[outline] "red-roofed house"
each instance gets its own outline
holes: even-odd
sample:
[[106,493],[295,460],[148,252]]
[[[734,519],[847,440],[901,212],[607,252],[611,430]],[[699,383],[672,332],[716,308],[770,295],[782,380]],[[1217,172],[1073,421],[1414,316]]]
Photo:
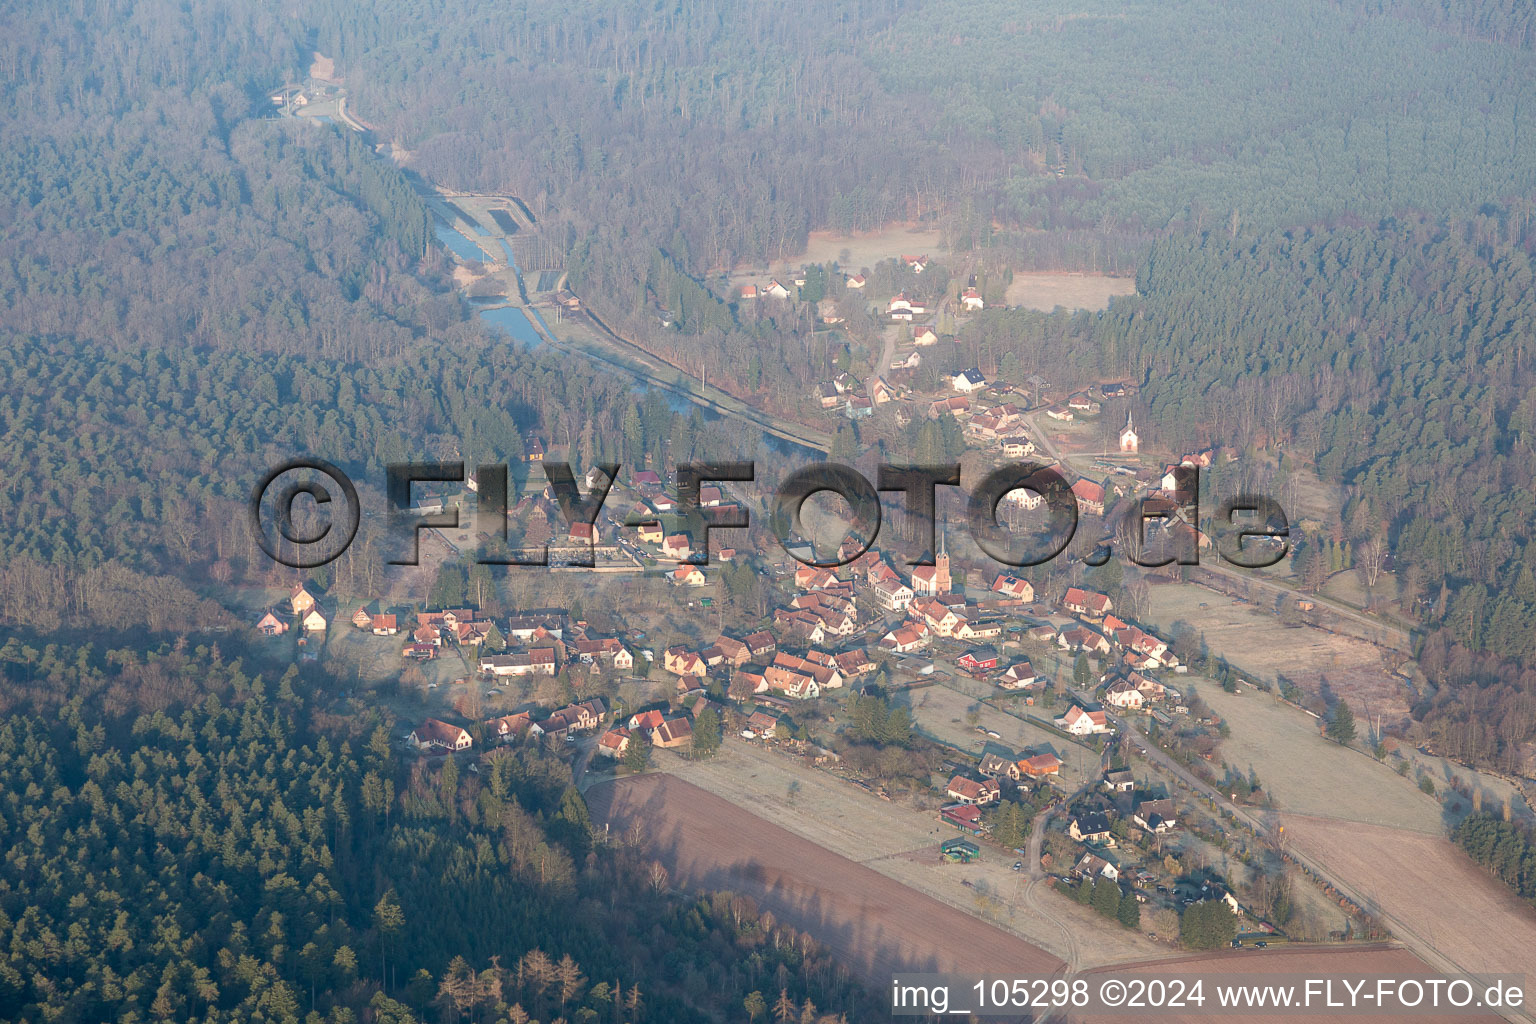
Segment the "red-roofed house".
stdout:
[[1009,599],[1022,601],[1028,603],[1034,600],[1034,589],[1031,583],[1027,580],[1007,574],[1000,574],[995,580],[991,588],[993,592],[998,593]]
[[948,783],[946,793],[952,799],[962,804],[975,805],[984,805],[997,801],[1000,797],[1000,788],[996,779],[974,780],[961,776],[954,776]]
[[1085,512],[1095,515],[1103,515],[1105,506],[1105,492],[1103,486],[1095,482],[1084,478],[1078,480],[1072,485],[1071,490],[1080,506]]
[[454,751],[469,749],[472,744],[471,736],[462,728],[434,719],[429,718],[425,720],[412,731],[408,740],[420,749],[439,749]]
[[1112,731],[1108,723],[1106,714],[1102,711],[1088,711],[1074,704],[1061,718],[1057,719],[1055,724],[1070,734],[1081,736]]

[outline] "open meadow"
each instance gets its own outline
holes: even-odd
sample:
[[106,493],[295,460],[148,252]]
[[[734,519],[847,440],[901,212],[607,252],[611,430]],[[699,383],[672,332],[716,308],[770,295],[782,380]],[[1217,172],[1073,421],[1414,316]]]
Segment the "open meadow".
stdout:
[[1016,272],[1005,294],[1005,302],[1009,305],[1049,312],[1056,308],[1096,310],[1105,309],[1113,297],[1136,294],[1135,278],[1083,273]]
[[[1240,694],[1229,694],[1211,680],[1197,680],[1196,691],[1217,716],[1227,723],[1231,734],[1221,741],[1216,756],[1241,772],[1253,768],[1265,790],[1281,810],[1439,834],[1445,830],[1438,800],[1421,792],[1413,780],[1357,750],[1341,746],[1321,735],[1319,720],[1255,688],[1244,686]],[[1356,720],[1363,733],[1365,722]]]
[[1171,583],[1151,587],[1147,621],[1166,635],[1175,623],[1183,623],[1202,634],[1211,651],[1253,676],[1273,682],[1281,675],[1310,693],[1319,693],[1325,686],[1335,694],[1348,699],[1358,720],[1381,715],[1385,725],[1398,726],[1406,720],[1412,696],[1403,680],[1393,674],[1379,648],[1363,640],[1310,626],[1285,627],[1269,608],[1241,601],[1194,584]]

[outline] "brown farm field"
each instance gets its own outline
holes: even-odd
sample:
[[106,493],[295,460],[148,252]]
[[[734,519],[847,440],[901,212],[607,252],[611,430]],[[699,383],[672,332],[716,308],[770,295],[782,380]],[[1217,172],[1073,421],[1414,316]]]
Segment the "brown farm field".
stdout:
[[938,843],[959,833],[938,821],[936,813],[877,798],[833,774],[754,744],[730,742],[708,761],[695,762],[658,751],[658,763],[666,771],[818,846],[873,870],[905,887],[1013,934],[1073,965],[1104,963],[1166,955],[1171,949],[1120,927],[1107,928],[1093,912],[1010,867],[1019,855],[984,843],[981,860],[965,866],[939,863],[937,856]]
[[640,821],[649,851],[667,866],[675,883],[692,888],[728,890],[751,896],[785,922],[818,938],[854,972],[879,988],[887,985],[891,974],[901,970],[1013,972],[1050,975],[1066,967],[1062,960],[1018,938],[821,847],[689,783],[664,775],[649,775],[601,785],[588,792],[595,818],[621,831]]
[[1522,903],[1513,893],[1488,876],[1443,837],[1350,822],[1287,814],[1282,817],[1290,847],[1323,864],[1338,881],[1351,888],[1388,919],[1416,935],[1461,970],[1472,973],[1531,973],[1536,942],[1536,910]]
[[1056,308],[1098,310],[1106,308],[1113,297],[1135,294],[1135,278],[1082,273],[1051,273],[1017,272],[1005,293],[1005,301],[1009,305],[1049,312]]
[[1165,630],[1180,621],[1203,633],[1211,651],[1256,677],[1273,682],[1278,673],[1312,694],[1326,686],[1339,696],[1348,699],[1358,719],[1381,715],[1386,725],[1401,725],[1408,717],[1410,697],[1403,682],[1392,674],[1380,649],[1363,640],[1308,626],[1284,627],[1269,608],[1243,602],[1194,584],[1166,584],[1151,588],[1147,618],[1153,626]]
[[[1424,977],[1429,974],[1423,962],[1406,949],[1384,946],[1332,947],[1302,946],[1291,948],[1281,947],[1265,950],[1246,949],[1194,955],[1142,965],[1124,965],[1088,973],[1090,987],[1110,976],[1124,978],[1130,976],[1204,978],[1206,1001],[1201,1011],[1135,1014],[1134,1020],[1161,1024],[1193,1024],[1217,1019],[1244,1024],[1278,1024],[1299,1019],[1320,1024],[1362,1020],[1362,1011],[1333,1013],[1315,1010],[1268,1013],[1213,1009],[1212,985],[1235,980],[1237,975],[1287,975],[1295,977]],[[1474,1012],[1454,1015],[1416,1014],[1409,1019],[1417,1022],[1497,1023],[1502,1019],[1495,1014]],[[1109,1024],[1131,1020],[1124,1012],[1111,1014],[1075,1014],[1067,1018],[1075,1024]],[[1389,1019],[1376,1014],[1368,1019]]]

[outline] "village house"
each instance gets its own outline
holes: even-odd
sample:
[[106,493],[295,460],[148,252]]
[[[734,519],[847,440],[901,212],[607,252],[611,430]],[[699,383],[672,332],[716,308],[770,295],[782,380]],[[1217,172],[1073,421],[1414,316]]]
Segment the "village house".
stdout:
[[706,585],[707,581],[702,568],[696,565],[683,565],[678,567],[670,574],[670,578],[673,583],[681,586],[698,587]]
[[318,607],[311,607],[299,616],[299,625],[305,633],[324,632],[327,628],[327,620]]
[[832,660],[845,679],[851,679],[866,674],[874,672],[876,667],[861,647],[835,655]]
[[915,345],[927,347],[936,344],[938,336],[930,325],[917,325],[912,328],[912,340]]
[[1025,689],[1033,686],[1039,680],[1031,663],[1028,659],[1022,659],[1011,664],[998,679],[997,683],[1001,688],[1011,690]]
[[1132,770],[1128,767],[1123,767],[1107,770],[1104,774],[1104,787],[1111,792],[1120,793],[1134,791],[1135,784]]
[[1118,881],[1119,875],[1118,868],[1112,863],[1092,853],[1085,853],[1072,869],[1072,876],[1080,878],[1102,877],[1111,881]]
[[1063,608],[1069,613],[1092,619],[1101,619],[1113,609],[1113,601],[1106,595],[1074,587],[1067,590],[1062,601]]
[[1000,787],[995,777],[979,781],[956,775],[950,779],[946,788],[946,796],[959,803],[969,805],[984,805],[999,801],[1001,792]]
[[779,721],[777,717],[766,712],[759,710],[752,713],[746,721],[744,733],[751,733],[747,738],[770,738],[775,734]]
[[820,684],[811,674],[776,665],[766,668],[762,675],[769,688],[787,698],[795,700],[813,699],[820,695]]
[[985,306],[984,298],[973,286],[965,290],[960,297],[961,304],[965,312],[977,312],[983,310]]
[[999,658],[996,650],[989,646],[984,646],[971,649],[962,654],[956,661],[956,665],[963,670],[972,673],[989,671],[997,667]]
[[1035,453],[1036,449],[1034,442],[1026,437],[1014,436],[1003,439],[1002,447],[1003,455],[1008,458],[1022,458]]
[[1056,637],[1057,645],[1065,650],[1073,652],[1091,652],[1103,654],[1110,650],[1110,643],[1103,635],[1081,624],[1064,627]]
[[367,609],[366,606],[360,606],[354,613],[351,620],[355,628],[366,630],[370,628],[373,616]]
[[959,372],[954,375],[951,382],[953,389],[966,395],[987,388],[987,382],[984,376],[978,369],[973,367]]
[[599,739],[597,749],[599,753],[614,758],[621,758],[627,753],[631,737],[630,730],[621,726],[606,731]]
[[664,532],[660,521],[647,521],[636,524],[637,537],[640,542],[646,544],[662,544],[664,537]]
[[489,720],[485,726],[487,737],[492,738],[502,743],[511,743],[525,735],[532,724],[531,714],[527,711]]
[[984,753],[977,768],[979,774],[991,778],[1005,777],[1017,782],[1020,777],[1020,772],[1017,762],[994,753]]
[[629,730],[633,733],[643,732],[648,734],[657,727],[665,720],[665,716],[660,709],[652,709],[632,714],[626,724]]
[[1101,812],[1093,812],[1071,816],[1067,832],[1073,839],[1080,842],[1090,842],[1109,847],[1116,845],[1111,829],[1111,824],[1107,815]]
[[375,636],[395,636],[398,632],[398,623],[396,614],[381,614],[370,616],[369,628]]
[[853,290],[859,290],[864,288],[867,282],[864,274],[857,274],[846,278],[846,284],[847,288]]
[[563,613],[541,615],[533,614],[511,616],[508,620],[505,634],[508,639],[523,643],[533,640],[554,639],[559,640],[564,636],[565,618]]
[[653,746],[663,749],[674,749],[690,743],[692,739],[692,727],[688,718],[674,718],[663,722],[651,730],[650,737]]
[[721,635],[714,644],[721,654],[724,661],[734,667],[739,667],[751,660],[752,653],[747,644],[742,641],[726,635]]
[[1000,636],[1002,631],[1002,623],[1000,619],[992,618],[971,617],[968,613],[955,627],[952,635],[957,639],[970,641],[992,639]]
[[920,274],[926,269],[930,262],[929,258],[926,254],[921,256],[912,256],[902,255],[901,260],[905,265],[916,274]]
[[692,552],[690,539],[687,534],[675,534],[666,537],[662,543],[662,555],[666,557],[681,560],[690,557]]
[[741,285],[739,297],[744,300],[756,300],[759,296],[759,288],[754,284]]
[[877,605],[888,611],[903,611],[908,608],[915,596],[913,589],[895,579],[885,579],[873,584],[870,589],[871,594]]
[[675,646],[664,650],[663,667],[665,671],[681,676],[703,677],[707,675],[707,665],[700,655],[680,646]]
[[1105,508],[1105,488],[1100,484],[1085,478],[1080,478],[1071,485],[1071,491],[1081,509],[1088,514],[1103,516]]
[[1043,778],[1059,774],[1062,763],[1054,754],[1046,752],[1027,757],[1018,761],[1018,766],[1021,776],[1031,778]]
[[1137,805],[1132,815],[1133,822],[1150,833],[1159,834],[1170,831],[1177,827],[1177,814],[1171,799],[1145,799]]
[[292,589],[289,600],[292,613],[297,616],[316,608],[318,604],[317,596],[309,589],[309,583],[300,583]]
[[480,660],[479,665],[482,675],[493,677],[512,677],[530,675],[555,675],[557,670],[557,655],[554,647],[542,647],[485,657]]
[[258,622],[255,627],[259,634],[266,636],[280,636],[288,630],[288,624],[277,618],[273,612],[268,610]]
[[1055,720],[1056,726],[1075,736],[1109,733],[1113,730],[1108,721],[1104,711],[1088,711],[1074,704],[1065,714]]
[[449,751],[461,751],[471,748],[472,740],[468,732],[461,728],[436,719],[428,718],[418,725],[409,735],[408,740],[419,749],[437,749]]
[[592,699],[587,701],[560,708],[543,721],[531,725],[528,731],[531,736],[545,736],[558,741],[564,739],[568,733],[577,733],[595,730],[606,716],[606,709],[599,699]]
[[844,682],[844,678],[832,655],[826,652],[811,649],[804,658],[783,652],[776,654],[773,662],[773,666],[809,675],[814,678],[822,690],[842,688]]
[[1056,420],[1066,422],[1070,422],[1074,420],[1074,414],[1067,406],[1056,404],[1049,407],[1045,410],[1045,415]]
[[1091,415],[1097,415],[1101,410],[1100,404],[1092,399],[1085,393],[1078,393],[1070,396],[1067,404],[1068,408],[1076,414]]
[[776,640],[770,632],[765,630],[752,633],[745,637],[743,642],[748,646],[754,658],[763,658],[773,654],[776,650]]
[[1006,574],[997,575],[991,588],[992,592],[1000,594],[1009,599],[1029,603],[1034,600],[1034,588],[1028,580]]
[[764,294],[769,297],[780,299],[788,298],[790,293],[789,290],[775,279],[771,281],[764,290]]
[[1109,684],[1105,689],[1103,697],[1104,702],[1116,707],[1129,710],[1139,710],[1143,705],[1144,698],[1140,691],[1125,679],[1117,679]]
[[930,641],[928,630],[919,622],[898,627],[888,632],[880,641],[881,646],[896,653],[906,653],[927,646]]

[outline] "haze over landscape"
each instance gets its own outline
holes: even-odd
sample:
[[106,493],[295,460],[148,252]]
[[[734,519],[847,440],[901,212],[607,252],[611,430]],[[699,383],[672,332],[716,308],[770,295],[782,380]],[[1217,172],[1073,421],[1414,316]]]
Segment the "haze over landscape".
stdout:
[[[1536,12],[1511,0],[1135,0],[462,3],[107,0],[0,9],[0,334],[0,1020],[544,1024],[887,1020],[895,975],[928,972],[1099,985],[1108,978],[1525,976],[1536,930]],[[1002,558],[1002,540],[1039,545],[1069,509],[1076,530],[1037,565]],[[1292,1014],[1155,1006],[1136,1019],[1287,1019]],[[1100,1020],[1100,1004],[1022,1006],[1014,1020]],[[975,523],[984,480],[1002,479],[991,534]],[[1531,1020],[1523,1006],[1483,1006],[1444,1019]],[[783,508],[783,485],[810,470],[816,495]]]

